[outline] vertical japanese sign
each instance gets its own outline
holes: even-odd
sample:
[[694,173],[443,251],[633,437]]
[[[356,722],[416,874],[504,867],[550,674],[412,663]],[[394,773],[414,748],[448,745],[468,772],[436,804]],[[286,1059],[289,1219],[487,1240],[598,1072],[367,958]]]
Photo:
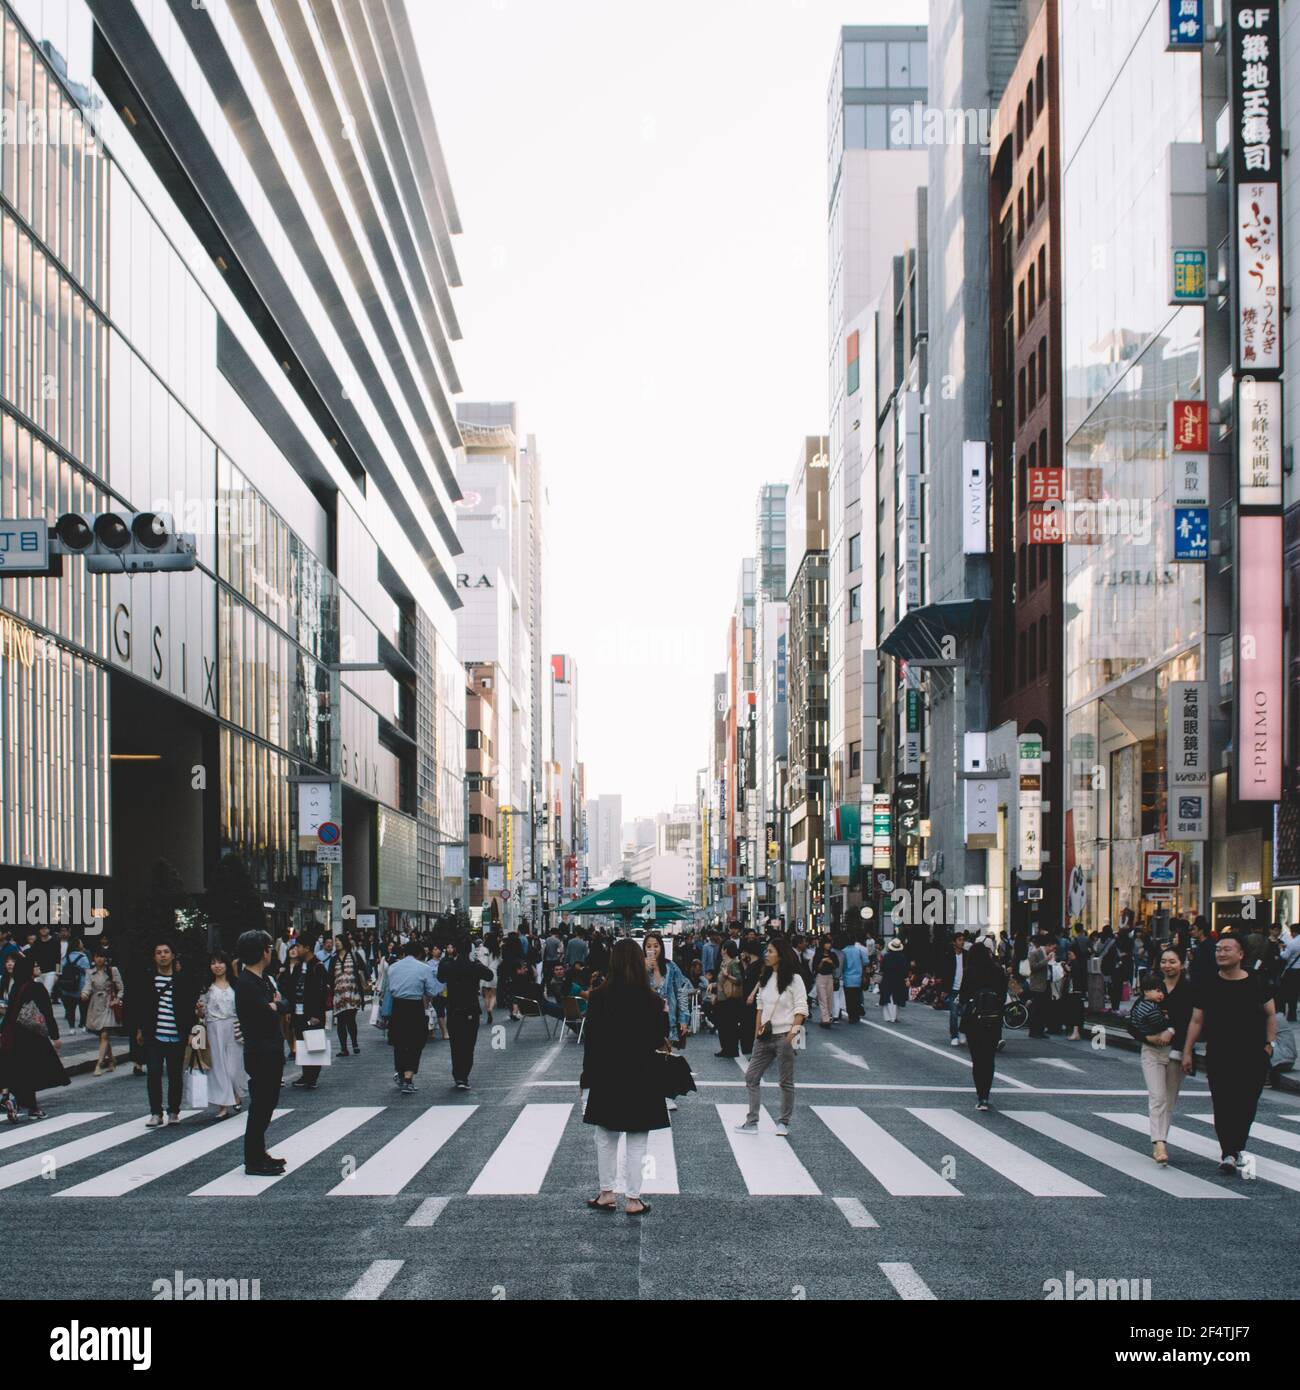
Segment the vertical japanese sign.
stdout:
[[1280,210],[1282,114],[1278,0],[1230,0],[1231,22],[1229,66],[1233,188],[1235,273],[1235,364],[1238,374],[1282,370],[1282,283]]
[[924,603],[922,575],[922,487],[920,421],[920,398],[918,392],[906,392],[903,399],[905,501],[905,529],[904,546],[906,611],[913,611]]
[[1042,737],[1023,734],[1018,741],[1018,837],[1019,847],[1018,872],[1021,879],[1041,876],[1042,861]]
[[872,860],[874,868],[888,870],[891,866],[892,826],[892,800],[888,793],[876,793],[873,799],[872,825],[873,833],[873,853]]
[[906,774],[915,774],[920,772],[921,738],[921,704],[920,671],[907,665],[904,672],[905,696],[905,723],[903,743],[902,772]]
[[1241,381],[1238,388],[1238,480],[1239,502],[1242,507],[1281,508],[1283,501],[1283,477],[1282,382],[1274,380],[1248,380]]
[[1167,840],[1208,840],[1209,762],[1208,683],[1203,680],[1170,683],[1168,703],[1167,763]]

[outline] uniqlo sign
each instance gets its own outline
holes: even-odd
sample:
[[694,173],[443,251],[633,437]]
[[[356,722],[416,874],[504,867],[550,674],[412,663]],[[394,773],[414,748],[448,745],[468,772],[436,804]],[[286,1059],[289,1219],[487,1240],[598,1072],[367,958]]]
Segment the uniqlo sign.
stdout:
[[1171,428],[1172,448],[1174,452],[1205,453],[1208,449],[1208,402],[1201,400],[1175,400],[1171,406]]
[[1064,514],[1062,509],[1054,507],[1031,509],[1028,513],[1028,544],[1064,544]]
[[1060,468],[1035,468],[1028,469],[1028,502],[1039,503],[1059,501],[1064,500],[1064,470]]

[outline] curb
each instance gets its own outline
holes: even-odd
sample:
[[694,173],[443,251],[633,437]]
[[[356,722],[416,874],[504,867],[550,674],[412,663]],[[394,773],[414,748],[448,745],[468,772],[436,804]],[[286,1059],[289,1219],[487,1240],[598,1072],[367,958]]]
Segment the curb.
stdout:
[[[1112,1016],[1085,1015],[1085,1027],[1104,1026],[1107,1039],[1106,1047],[1117,1046],[1125,1051],[1140,1052],[1140,1044],[1122,1027],[1115,1027],[1111,1021]],[[1269,1087],[1273,1089],[1300,1095],[1300,1078],[1293,1073],[1270,1074]]]

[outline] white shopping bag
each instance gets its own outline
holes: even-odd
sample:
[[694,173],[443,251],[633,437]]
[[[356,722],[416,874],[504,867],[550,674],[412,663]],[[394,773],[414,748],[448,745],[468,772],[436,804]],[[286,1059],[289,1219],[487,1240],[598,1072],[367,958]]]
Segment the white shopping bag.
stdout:
[[381,1005],[381,1000],[376,995],[370,1011],[369,1019],[371,1026],[377,1027],[379,1024]]
[[841,986],[833,991],[832,1018],[836,1019],[847,1012],[846,1000],[844,991]]
[[297,1042],[295,1050],[295,1059],[301,1067],[328,1067],[331,1063],[331,1049],[329,1035],[322,1029],[305,1029],[302,1038]]
[[208,1103],[208,1080],[206,1072],[197,1068],[186,1070],[184,1082],[183,1099],[183,1108],[201,1110],[206,1109]]

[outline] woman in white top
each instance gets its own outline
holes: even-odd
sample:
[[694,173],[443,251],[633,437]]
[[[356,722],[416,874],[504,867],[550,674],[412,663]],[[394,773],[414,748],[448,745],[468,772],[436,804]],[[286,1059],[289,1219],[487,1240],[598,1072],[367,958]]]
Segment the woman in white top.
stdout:
[[748,1113],[745,1121],[736,1128],[742,1134],[754,1135],[758,1133],[761,1079],[773,1061],[779,1059],[780,1115],[776,1128],[777,1137],[787,1137],[794,1106],[794,1075],[795,1053],[809,1009],[805,986],[797,969],[794,953],[785,941],[772,941],[765,947],[763,972],[749,1002],[756,1004],[756,1034],[752,1055],[745,1077],[748,1094]]
[[219,1121],[240,1108],[247,1082],[244,1068],[242,1039],[236,1037],[236,1004],[230,960],[223,952],[215,952],[210,959],[211,984],[199,1003],[206,1026],[211,1069],[208,1079],[208,1099],[219,1106],[217,1117]]
[[496,994],[500,962],[500,939],[498,934],[494,931],[486,934],[476,947],[474,954],[476,960],[491,971],[491,979],[482,982],[481,989],[487,1024],[491,1025],[493,1021],[492,1013],[496,1000]]

